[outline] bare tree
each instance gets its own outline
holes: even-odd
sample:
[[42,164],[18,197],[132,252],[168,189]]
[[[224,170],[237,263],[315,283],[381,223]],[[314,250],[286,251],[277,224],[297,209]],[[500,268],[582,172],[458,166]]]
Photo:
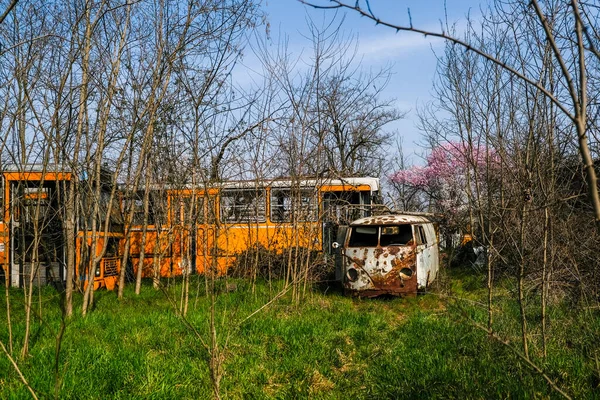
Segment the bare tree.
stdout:
[[307,20],[312,51],[311,59],[306,68],[297,67],[299,63],[285,51],[285,41],[282,40],[281,49],[274,54],[259,50],[265,69],[286,105],[286,110],[276,125],[280,153],[285,159],[281,174],[289,176],[315,175],[322,176],[338,176],[379,175],[386,156],[383,146],[389,143],[392,134],[385,131],[386,125],[403,117],[393,104],[393,100],[382,100],[382,92],[389,82],[390,70],[385,68],[373,74],[363,72],[360,62],[356,60],[356,39],[343,37],[339,27],[344,22],[333,19],[319,26],[313,21]]
[[[597,114],[597,103],[587,98],[589,90],[597,81],[594,25],[596,9],[577,2],[549,2],[544,9],[535,1],[528,5],[516,2],[497,4],[484,15],[481,27],[468,26],[466,35],[459,38],[447,25],[442,33],[423,31],[411,25],[404,26],[385,23],[374,15],[367,2],[350,5],[333,0],[333,8],[349,8],[379,23],[396,29],[441,37],[449,41],[444,55],[438,59],[439,76],[435,88],[437,99],[432,112],[423,113],[421,120],[433,154],[458,159],[465,168],[457,187],[461,190],[457,219],[486,250],[488,301],[488,322],[486,331],[496,339],[503,326],[494,323],[494,283],[497,276],[512,277],[520,313],[516,321],[520,326],[521,356],[538,372],[536,357],[546,357],[548,332],[546,307],[549,297],[565,295],[561,285],[577,289],[574,296],[587,302],[596,291],[594,284],[587,285],[582,282],[597,282],[595,272],[597,263],[589,258],[588,251],[599,240],[593,225],[599,226],[597,218],[590,222],[590,210],[597,214],[597,191],[592,160],[596,150],[595,121],[588,116]],[[537,294],[541,307],[542,320],[539,324],[526,316]],[[567,244],[569,228],[588,238],[584,245]],[[448,201],[452,196],[437,185],[438,201]],[[588,190],[588,203],[580,199],[584,179]],[[576,277],[567,279],[563,269],[566,261]],[[530,332],[541,329],[540,346],[530,346],[537,339]],[[547,375],[543,375],[553,388],[568,397]],[[441,107],[449,119],[435,113]],[[560,241],[553,234],[558,231],[564,232]],[[584,167],[576,168],[578,156]]]
[[[589,15],[593,13],[594,7],[588,9],[585,4],[581,4],[576,0],[570,2],[571,11],[567,16],[567,24],[575,34],[574,46],[567,49],[561,48],[561,39],[568,39],[570,35],[564,36],[556,29],[561,29],[564,25],[550,23],[548,16],[536,0],[531,2],[531,7],[537,16],[537,23],[543,28],[554,57],[560,68],[560,78],[567,88],[568,98],[558,97],[532,77],[488,53],[475,44],[469,43],[444,31],[439,32],[426,30],[413,26],[411,21],[410,25],[395,24],[381,19],[373,13],[368,0],[363,1],[365,6],[361,7],[360,2],[350,4],[337,0],[330,0],[331,5],[319,5],[301,0],[301,2],[316,8],[339,9],[343,8],[352,10],[372,20],[377,24],[399,31],[407,31],[445,39],[479,55],[489,61],[498,65],[525,83],[537,88],[541,93],[549,98],[571,121],[577,132],[579,151],[586,174],[586,179],[590,201],[593,207],[597,230],[600,231],[600,197],[598,193],[597,180],[588,138],[588,109],[590,105],[588,98],[588,70],[586,66],[586,56],[596,56],[600,55],[596,49],[597,38],[594,27],[584,24],[591,21],[589,17],[585,20],[580,15]],[[571,69],[567,61],[572,55],[575,61]],[[553,12],[550,5],[547,12]]]

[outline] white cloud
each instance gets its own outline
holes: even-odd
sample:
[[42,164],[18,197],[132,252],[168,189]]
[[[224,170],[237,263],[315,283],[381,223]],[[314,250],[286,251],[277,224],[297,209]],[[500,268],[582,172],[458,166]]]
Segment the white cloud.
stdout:
[[421,34],[404,32],[405,33],[388,33],[381,35],[367,37],[363,36],[359,39],[359,44],[358,55],[362,56],[371,61],[398,58],[409,51],[420,50],[429,50],[432,46],[437,47],[443,44],[443,40],[438,38],[430,37],[425,37]]

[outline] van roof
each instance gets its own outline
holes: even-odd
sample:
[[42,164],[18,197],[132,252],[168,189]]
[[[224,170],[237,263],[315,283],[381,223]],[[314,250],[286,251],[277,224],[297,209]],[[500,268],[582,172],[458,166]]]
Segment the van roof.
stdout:
[[397,225],[401,224],[424,223],[430,223],[431,221],[424,216],[405,214],[391,214],[387,215],[381,215],[362,218],[354,221],[350,224],[351,226],[364,225]]

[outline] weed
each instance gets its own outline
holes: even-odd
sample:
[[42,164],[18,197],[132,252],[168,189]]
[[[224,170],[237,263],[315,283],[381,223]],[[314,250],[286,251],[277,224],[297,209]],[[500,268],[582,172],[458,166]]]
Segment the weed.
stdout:
[[[228,338],[221,389],[224,398],[538,398],[554,395],[545,381],[506,347],[492,340],[470,323],[486,321],[485,292],[480,289],[479,278],[458,269],[450,278],[453,296],[450,301],[436,293],[405,299],[359,299],[344,297],[338,293],[315,290],[298,306],[285,295],[248,320],[244,319],[269,300],[271,291],[281,288],[282,282],[259,282],[254,293],[243,281],[230,280],[237,290],[221,290],[217,300],[218,330],[222,339]],[[210,398],[212,394],[206,351],[195,335],[182,323],[162,292],[153,291],[148,285],[137,298],[129,287],[123,301],[118,301],[114,293],[103,291],[96,293],[96,309],[85,318],[76,315],[67,323],[59,365],[61,398]],[[597,311],[575,312],[563,304],[549,308],[551,324],[547,360],[542,360],[532,329],[533,357],[560,386],[575,397],[598,397],[597,344],[600,338],[600,318]],[[43,321],[36,321],[30,356],[17,362],[31,385],[43,397],[50,397],[54,390],[54,375],[49,366],[54,365],[55,335],[59,327],[60,315],[56,292],[45,287],[41,292],[44,303]],[[517,304],[499,294],[496,306],[496,330],[504,338],[518,338]],[[0,398],[28,398],[28,392],[5,357],[0,357]],[[209,301],[201,291],[194,308],[189,311],[188,319],[201,335],[208,337]],[[24,329],[22,291],[12,291],[14,344],[20,347]],[[180,283],[175,281],[165,290],[173,296],[180,292]],[[0,331],[0,340],[7,342],[6,331]],[[0,325],[5,326],[5,313],[0,319]]]

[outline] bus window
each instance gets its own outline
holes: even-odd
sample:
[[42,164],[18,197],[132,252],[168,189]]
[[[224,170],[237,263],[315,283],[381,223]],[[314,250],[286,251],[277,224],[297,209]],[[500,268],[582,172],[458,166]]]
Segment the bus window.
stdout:
[[44,219],[48,218],[47,211],[49,204],[49,197],[48,188],[42,187],[26,187],[24,190],[23,208],[24,220],[25,223],[34,223],[37,213],[37,218],[38,222],[42,222]]
[[[144,191],[138,191],[134,193],[129,193],[127,198],[125,200],[125,204],[124,211],[125,213],[129,212],[130,208],[128,207],[133,207],[133,212],[132,225],[138,225],[140,226],[144,224],[144,216],[145,212],[144,207],[144,198],[145,194]],[[153,200],[154,196],[150,195],[149,199],[148,208],[148,212],[147,221],[148,225],[153,225],[155,224]]]
[[239,190],[224,190],[221,195],[221,218],[222,222],[234,223],[239,222],[266,222],[266,198],[264,189],[254,190],[256,189],[241,189]]
[[316,221],[317,217],[317,207],[316,198],[313,192],[307,190],[295,191],[288,189],[273,189],[271,192],[271,220],[275,222],[292,222],[292,215],[296,215],[296,220],[301,221]]
[[110,237],[105,240],[107,240],[107,244],[106,251],[104,256],[108,258],[113,257],[117,257],[118,255],[119,243],[119,238],[111,237]]
[[[196,224],[202,224],[206,222],[205,211],[205,197],[198,195],[184,195],[176,198],[176,202],[179,198],[178,214],[177,212],[176,220],[185,225]],[[212,200],[214,204],[214,198],[209,199]],[[209,219],[210,221],[210,214]]]
[[210,224],[214,224],[217,220],[217,216],[216,199],[214,196],[209,196],[208,198],[206,214],[206,222]]

